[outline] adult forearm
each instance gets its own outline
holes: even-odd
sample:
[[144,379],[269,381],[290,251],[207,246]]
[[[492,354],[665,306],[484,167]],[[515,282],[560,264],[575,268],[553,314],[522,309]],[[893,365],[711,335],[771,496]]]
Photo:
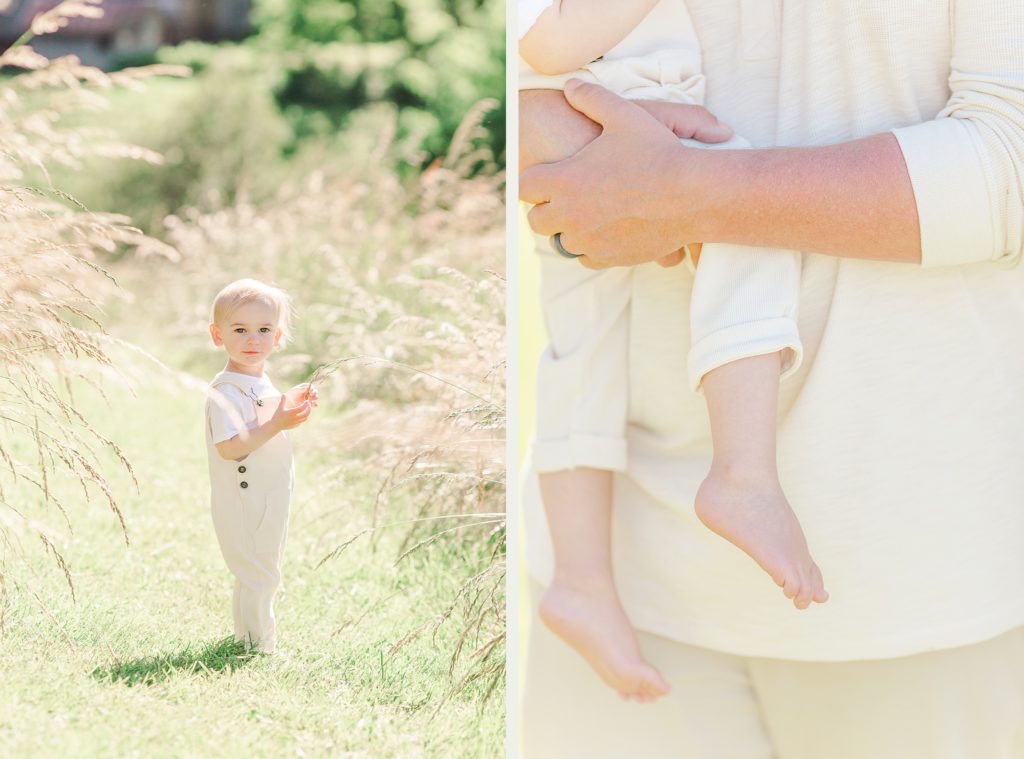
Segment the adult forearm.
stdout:
[[567,160],[539,165],[522,173],[519,197],[535,205],[528,215],[532,229],[545,236],[560,233],[563,246],[582,255],[581,264],[597,268],[637,264],[657,259],[695,240],[805,250],[855,258],[911,262],[922,260],[915,198],[900,147],[891,133],[829,146],[799,148],[714,151],[682,146],[676,137],[723,140],[702,138],[722,129],[710,114],[699,107],[665,103],[643,104],[627,101],[598,86],[570,82],[564,94],[568,103],[602,127],[601,134]]
[[[683,216],[691,218],[699,240],[804,250],[845,257],[917,263],[922,259],[917,210],[912,187],[899,145],[893,135],[887,133],[860,140],[820,147],[734,151],[687,151],[680,162],[680,194],[669,202],[693,204],[697,207]],[[694,186],[705,188],[702,194],[694,195]]]

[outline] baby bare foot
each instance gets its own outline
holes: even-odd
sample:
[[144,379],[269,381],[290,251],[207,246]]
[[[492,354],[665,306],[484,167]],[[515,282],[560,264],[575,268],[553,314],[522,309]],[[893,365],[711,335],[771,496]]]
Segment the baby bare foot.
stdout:
[[556,581],[546,590],[540,604],[539,615],[546,626],[579,653],[605,682],[617,691],[624,699],[647,703],[667,694],[670,688],[657,671],[642,657],[635,633],[613,589],[580,588]]
[[744,551],[760,565],[784,591],[798,609],[806,609],[812,602],[823,603],[828,599],[820,572],[810,555],[802,529],[774,474],[725,474],[712,470],[698,490],[695,506],[697,515],[706,526]]

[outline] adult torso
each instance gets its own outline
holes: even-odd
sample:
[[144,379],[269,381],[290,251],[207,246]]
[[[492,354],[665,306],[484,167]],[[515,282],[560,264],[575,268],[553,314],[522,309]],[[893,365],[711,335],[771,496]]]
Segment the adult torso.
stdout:
[[[1024,443],[1024,398],[1016,384],[1024,372],[1024,268],[992,264],[933,269],[831,258],[805,253],[799,325],[807,356],[800,373],[783,385],[779,430],[780,475],[833,595],[830,603],[801,614],[787,607],[780,594],[747,557],[704,529],[692,514],[692,497],[709,461],[710,440],[703,400],[685,389],[690,274],[682,268],[637,267],[633,302],[630,380],[630,467],[616,486],[616,565],[627,607],[638,626],[688,642],[753,655],[817,659],[876,658],[969,643],[1024,622],[1024,595],[1015,579],[1024,576],[1024,470],[1017,462]],[[951,50],[950,7],[948,2],[787,2],[693,0],[688,4],[704,54],[708,108],[757,146],[824,145],[934,118],[947,100]],[[543,576],[548,557],[533,528],[532,566]]]

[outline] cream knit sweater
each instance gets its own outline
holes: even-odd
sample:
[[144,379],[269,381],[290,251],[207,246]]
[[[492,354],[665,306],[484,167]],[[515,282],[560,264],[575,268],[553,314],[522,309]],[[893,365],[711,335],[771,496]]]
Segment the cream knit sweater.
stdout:
[[[782,390],[779,441],[781,478],[833,596],[827,604],[800,613],[791,608],[751,560],[702,526],[692,512],[692,497],[709,464],[710,442],[703,399],[686,389],[690,273],[682,266],[666,271],[652,264],[634,268],[631,310],[627,470],[616,478],[615,553],[619,584],[628,612],[639,628],[686,642],[746,655],[833,660],[890,657],[984,640],[1024,621],[1024,392],[1024,267],[1019,266],[1024,232],[1024,4],[1014,0],[866,0],[860,3],[694,0],[687,3],[703,52],[708,108],[758,147],[825,144],[893,130],[906,158],[919,210],[924,263],[921,267],[830,258],[807,252],[803,258],[799,322],[805,362]],[[534,475],[526,488],[527,553],[531,571],[543,581],[550,571],[550,551]]]

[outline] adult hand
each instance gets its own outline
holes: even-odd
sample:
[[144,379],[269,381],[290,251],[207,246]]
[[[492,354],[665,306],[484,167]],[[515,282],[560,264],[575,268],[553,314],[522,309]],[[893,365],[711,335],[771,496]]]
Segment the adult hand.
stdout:
[[599,86],[570,81],[564,97],[576,109],[602,126],[602,134],[569,158],[558,163],[540,165],[524,172],[520,182],[520,198],[536,205],[529,214],[531,227],[541,235],[560,233],[564,248],[584,256],[579,261],[590,268],[635,264],[660,259],[666,266],[678,262],[682,245],[698,238],[688,217],[693,211],[686,202],[688,154],[676,137],[690,137],[708,142],[719,142],[729,138],[733,132],[701,107],[648,102],[641,106],[621,98]]

